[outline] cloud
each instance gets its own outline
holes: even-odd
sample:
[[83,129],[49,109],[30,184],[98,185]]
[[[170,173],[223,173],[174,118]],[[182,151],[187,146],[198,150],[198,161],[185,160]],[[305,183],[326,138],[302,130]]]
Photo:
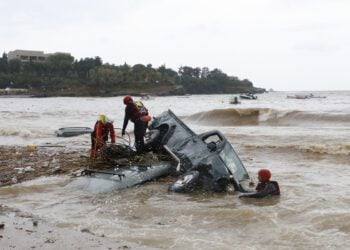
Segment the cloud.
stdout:
[[[164,64],[175,69],[182,65],[218,68],[231,75],[249,79],[263,87],[278,89],[288,89],[295,86],[296,81],[302,89],[312,78],[317,85],[320,81],[332,81],[330,74],[322,77],[315,73],[331,68],[334,75],[342,76],[339,82],[350,82],[350,77],[342,72],[345,62],[342,58],[349,54],[350,30],[349,2],[344,0],[292,0],[222,0],[210,1],[162,0],[132,1],[110,0],[95,1],[91,0],[57,1],[31,0],[0,1],[0,8],[4,10],[0,16],[0,22],[4,24],[0,26],[0,44],[3,50],[25,49],[42,50],[46,52],[62,51],[71,53],[76,58],[99,56],[106,62],[118,64],[152,63],[155,67]],[[332,83],[331,87],[344,89],[343,85],[336,86]],[[300,70],[314,65],[312,70]],[[318,63],[321,57],[325,63]],[[282,78],[285,85],[280,85]],[[326,61],[325,57],[333,59]],[[303,78],[309,79],[303,83]]]

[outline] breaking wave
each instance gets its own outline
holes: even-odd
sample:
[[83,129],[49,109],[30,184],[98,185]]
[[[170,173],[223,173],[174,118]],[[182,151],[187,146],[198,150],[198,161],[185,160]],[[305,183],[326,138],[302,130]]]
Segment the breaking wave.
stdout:
[[243,145],[248,148],[265,148],[278,149],[290,151],[290,150],[308,153],[324,154],[337,155],[350,155],[350,144],[348,143],[344,143],[314,144],[303,145],[293,144],[281,144],[277,145],[269,144],[260,144],[248,143],[244,143]]
[[0,128],[0,136],[13,136],[25,138],[38,138],[43,137],[52,136],[54,135],[52,132],[35,129],[25,129],[7,128]]
[[189,121],[203,124],[204,125],[229,126],[259,125],[282,126],[325,126],[329,125],[334,126],[350,126],[350,114],[338,113],[318,113],[305,111],[291,110],[279,110],[267,108],[250,108],[242,109],[231,108],[227,109],[216,109],[208,111],[196,113],[185,118]]

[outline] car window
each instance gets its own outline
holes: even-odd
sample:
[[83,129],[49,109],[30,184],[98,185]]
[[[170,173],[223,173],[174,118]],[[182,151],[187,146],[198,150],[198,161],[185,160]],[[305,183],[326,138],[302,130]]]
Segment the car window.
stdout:
[[238,156],[234,151],[232,147],[227,143],[224,148],[220,153],[221,158],[232,173],[235,179],[238,181],[249,178],[249,176],[241,161]]

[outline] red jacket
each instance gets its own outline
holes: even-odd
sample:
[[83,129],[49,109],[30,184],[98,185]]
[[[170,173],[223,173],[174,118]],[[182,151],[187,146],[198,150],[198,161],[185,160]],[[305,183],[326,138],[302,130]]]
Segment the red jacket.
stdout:
[[103,139],[105,142],[108,141],[108,134],[109,134],[111,139],[111,143],[115,143],[115,132],[114,128],[113,123],[106,123],[103,128],[102,135]]
[[104,124],[102,122],[98,121],[95,123],[94,130],[92,133],[92,137],[94,141],[100,144],[104,144],[107,140],[108,142],[108,134],[110,134],[112,144],[113,143],[115,143],[115,134],[114,127],[112,123],[108,123]]

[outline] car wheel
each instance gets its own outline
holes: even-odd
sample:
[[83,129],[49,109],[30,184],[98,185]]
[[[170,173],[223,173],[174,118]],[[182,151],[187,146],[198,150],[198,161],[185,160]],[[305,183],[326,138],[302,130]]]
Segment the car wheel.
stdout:
[[177,181],[170,185],[169,190],[169,191],[174,192],[189,192],[194,191],[196,187],[199,183],[198,184],[199,178],[199,172],[197,171],[190,171],[179,177],[181,178],[179,178]]
[[151,150],[156,147],[159,143],[160,135],[160,131],[157,129],[153,129],[155,130],[151,130],[148,132],[146,134],[145,148],[149,148],[147,149]]

